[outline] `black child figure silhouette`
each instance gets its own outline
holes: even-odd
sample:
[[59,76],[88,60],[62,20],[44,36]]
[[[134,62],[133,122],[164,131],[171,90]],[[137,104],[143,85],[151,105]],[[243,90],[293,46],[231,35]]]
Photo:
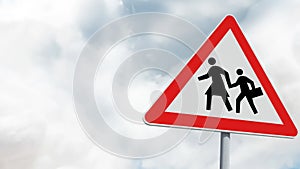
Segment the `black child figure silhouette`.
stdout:
[[[236,82],[228,86],[231,87],[229,88],[240,86],[241,93],[239,95],[236,99],[236,113],[240,113],[240,104],[243,98],[244,99],[246,97],[248,102],[251,107],[251,108],[254,113],[255,114],[259,113],[258,112],[254,104],[253,100],[252,91],[256,90],[255,89],[255,86],[253,81],[247,77],[246,76],[242,76],[243,72],[243,70],[241,69],[237,69],[236,72],[239,76]],[[250,84],[252,89],[250,91],[248,84],[248,83]]]
[[[231,111],[232,109],[231,105],[228,99],[229,95],[226,90],[223,80],[221,75],[225,76],[228,87],[230,84],[229,73],[222,68],[218,66],[211,66],[207,74],[198,77],[198,79],[199,81],[210,78],[212,79],[212,83],[211,85],[206,92],[207,98],[206,110],[211,110],[211,106],[212,96],[221,96],[225,104],[228,111]],[[209,57],[208,62],[210,65],[214,65],[216,62],[217,61],[213,58],[210,58]]]

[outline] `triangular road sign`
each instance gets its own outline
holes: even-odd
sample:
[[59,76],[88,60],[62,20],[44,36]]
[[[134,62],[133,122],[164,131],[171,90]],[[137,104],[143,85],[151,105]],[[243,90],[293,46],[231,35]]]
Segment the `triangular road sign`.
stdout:
[[[229,15],[221,22],[215,30],[203,44],[183,68],[162,94],[147,112],[144,118],[145,123],[152,125],[179,127],[217,131],[221,131],[241,133],[264,135],[286,137],[293,137],[297,135],[297,130],[269,80],[246,39],[234,17]],[[224,37],[228,31],[232,32],[241,49],[254,72],[271,103],[278,115],[282,123],[280,124],[268,122],[254,121],[242,119],[234,119],[228,118],[194,114],[189,114],[178,112],[167,112],[166,110],[189,81]]]

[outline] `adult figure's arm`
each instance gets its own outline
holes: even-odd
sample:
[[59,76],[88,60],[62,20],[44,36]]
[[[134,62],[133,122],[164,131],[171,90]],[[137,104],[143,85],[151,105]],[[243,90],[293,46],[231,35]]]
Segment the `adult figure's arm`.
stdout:
[[200,81],[206,79],[210,78],[209,77],[208,73],[206,74],[205,74],[201,76],[198,77],[199,82]]
[[230,88],[234,87],[232,86],[229,73],[225,70],[223,68],[219,67],[220,74],[223,74],[225,77],[226,82],[229,88]]
[[232,85],[230,80],[230,76],[228,72],[224,70],[224,73],[227,84],[229,88],[232,88]]

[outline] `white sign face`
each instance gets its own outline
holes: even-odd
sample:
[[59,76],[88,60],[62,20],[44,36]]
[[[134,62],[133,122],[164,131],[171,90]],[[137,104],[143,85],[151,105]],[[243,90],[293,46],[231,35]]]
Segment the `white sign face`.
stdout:
[[[231,31],[229,31],[212,52],[193,76],[175,99],[166,110],[168,112],[178,112],[190,114],[197,114],[207,116],[211,116],[223,118],[236,119],[251,121],[266,122],[271,123],[282,124],[282,122],[263,88],[262,87],[263,95],[253,98],[252,99],[258,113],[254,114],[246,97],[243,98],[240,103],[240,113],[236,113],[236,99],[242,92],[239,86],[230,88],[227,86],[225,76],[221,74],[215,76],[221,76],[226,90],[229,96],[228,99],[233,110],[228,111],[223,101],[221,96],[216,95],[212,97],[211,106],[211,110],[206,110],[207,98],[208,97],[205,93],[212,84],[212,77],[199,81],[197,78],[202,75],[204,75],[209,71],[212,66],[217,66],[223,69],[229,73],[231,83],[236,82],[239,77],[236,72],[237,69],[242,69],[244,73],[240,76],[245,76],[252,80],[256,88],[262,86],[247,60],[243,52]],[[181,105],[183,96],[184,94],[191,96],[190,100],[197,100],[197,102],[187,102],[189,110],[183,110]],[[209,58],[214,58],[216,61],[215,65],[211,65],[207,62]],[[250,90],[252,86],[248,83]],[[191,94],[196,92],[198,95]],[[195,91],[195,85],[197,90]]]
[[145,119],[146,124],[157,125],[184,127],[217,131],[222,131],[275,136],[286,137],[292,137],[297,135],[297,130],[260,64],[235,20],[232,16],[227,16],[199,49],[185,66],[181,70],[171,84],[166,89],[146,114]]

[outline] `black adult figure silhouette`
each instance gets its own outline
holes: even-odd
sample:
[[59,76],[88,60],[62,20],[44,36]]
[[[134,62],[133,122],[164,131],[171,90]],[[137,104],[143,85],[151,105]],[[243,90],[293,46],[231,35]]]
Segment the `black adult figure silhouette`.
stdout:
[[[254,114],[257,114],[258,112],[254,104],[253,99],[255,97],[263,95],[261,88],[255,88],[254,82],[252,80],[245,76],[240,76],[243,74],[243,70],[241,69],[237,69],[236,72],[239,76],[239,77],[236,82],[228,86],[231,87],[229,88],[240,86],[241,93],[239,95],[236,100],[236,113],[240,113],[240,104],[243,98],[246,97],[249,104]],[[252,89],[250,91],[248,84],[248,83],[250,84]]]
[[[225,104],[228,111],[231,111],[232,109],[231,105],[228,99],[229,95],[226,90],[223,80],[221,75],[224,75],[228,86],[230,85],[230,81],[228,72],[218,66],[212,66],[209,70],[207,74],[198,77],[198,79],[199,81],[210,78],[212,78],[212,83],[211,85],[206,92],[207,98],[206,110],[211,110],[211,106],[212,96],[221,96]],[[210,65],[214,65],[216,62],[217,61],[213,58],[209,58],[208,61],[208,62]]]

